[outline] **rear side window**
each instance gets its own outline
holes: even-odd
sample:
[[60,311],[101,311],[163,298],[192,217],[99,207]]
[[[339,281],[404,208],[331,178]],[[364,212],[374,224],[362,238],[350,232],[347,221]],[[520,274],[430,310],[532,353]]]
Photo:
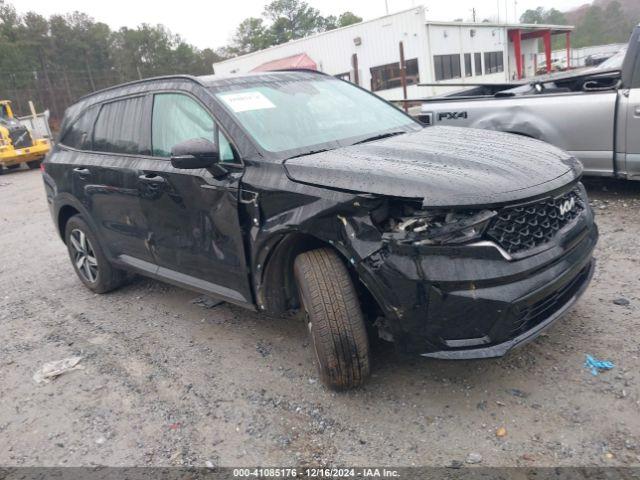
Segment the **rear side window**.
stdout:
[[152,151],[154,156],[163,157],[170,157],[171,151],[174,146],[185,141],[198,138],[203,138],[210,141],[218,146],[221,161],[234,162],[233,151],[228,140],[217,128],[212,116],[202,105],[192,98],[186,95],[177,93],[163,93],[154,95],[154,101],[152,119]]
[[144,125],[144,115],[145,97],[136,97],[104,104],[101,109],[94,127],[93,140],[93,150],[103,152],[133,154],[149,154]]
[[78,119],[69,127],[60,142],[62,144],[68,147],[83,150],[91,150],[91,134],[98,110],[96,107],[91,107],[80,115]]

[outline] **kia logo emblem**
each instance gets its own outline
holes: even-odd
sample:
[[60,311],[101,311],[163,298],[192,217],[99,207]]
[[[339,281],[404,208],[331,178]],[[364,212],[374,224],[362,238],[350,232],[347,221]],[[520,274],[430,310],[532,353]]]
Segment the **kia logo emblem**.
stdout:
[[572,211],[575,205],[575,199],[576,198],[572,197],[570,199],[563,202],[559,207],[560,214],[563,216]]

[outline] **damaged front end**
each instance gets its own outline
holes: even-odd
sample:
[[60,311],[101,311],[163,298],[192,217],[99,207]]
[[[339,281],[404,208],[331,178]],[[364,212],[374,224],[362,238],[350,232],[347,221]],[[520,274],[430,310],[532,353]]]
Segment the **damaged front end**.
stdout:
[[[292,209],[268,213],[259,226],[252,227],[256,245],[270,243],[262,256],[256,260],[259,266],[267,265],[255,287],[264,310],[273,310],[273,298],[280,297],[280,310],[296,306],[294,285],[285,286],[289,301],[282,300],[282,291],[275,291],[269,285],[283,285],[274,279],[286,279],[286,272],[272,274],[299,251],[320,245],[330,245],[342,255],[361,287],[361,304],[383,339],[393,341],[399,350],[443,358],[470,358],[500,356],[514,346],[531,338],[539,331],[549,325],[571,305],[588,285],[593,269],[591,254],[597,239],[597,232],[588,203],[581,199],[576,205],[575,215],[567,215],[567,223],[558,222],[552,240],[512,255],[496,240],[496,225],[508,230],[506,218],[513,219],[513,230],[531,229],[531,236],[540,236],[545,220],[539,218],[533,223],[526,215],[543,215],[543,200],[523,202],[516,207],[500,206],[485,208],[426,208],[420,199],[402,198],[334,191],[327,199],[326,189],[318,189],[319,197],[308,196],[316,187],[306,186],[305,193],[297,196],[298,204]],[[523,217],[513,217],[513,208],[522,213]],[[261,201],[268,201],[268,193]]]

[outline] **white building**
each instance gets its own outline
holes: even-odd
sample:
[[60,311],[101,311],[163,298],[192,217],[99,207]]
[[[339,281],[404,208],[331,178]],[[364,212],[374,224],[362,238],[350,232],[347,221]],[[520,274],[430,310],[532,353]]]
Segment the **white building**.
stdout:
[[543,39],[551,65],[551,35],[565,34],[569,45],[569,35],[573,27],[554,25],[506,24],[427,21],[424,7],[416,7],[408,10],[300,39],[213,64],[214,74],[221,75],[288,68],[311,68],[349,80],[390,100],[404,99],[400,66],[401,47],[404,53],[407,91],[406,98],[416,99],[447,91],[443,88],[419,85],[437,83],[447,84],[496,83],[535,75],[537,64],[538,40]]

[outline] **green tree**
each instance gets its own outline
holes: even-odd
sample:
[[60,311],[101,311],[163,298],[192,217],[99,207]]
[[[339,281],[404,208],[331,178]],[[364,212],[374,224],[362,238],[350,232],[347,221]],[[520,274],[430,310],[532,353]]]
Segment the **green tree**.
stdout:
[[324,18],[324,30],[331,30],[343,27],[362,22],[362,18],[347,10],[338,17],[331,15]]
[[254,17],[249,17],[241,22],[237,28],[230,47],[231,52],[237,55],[249,53],[258,50],[266,48],[273,45],[273,38],[270,29],[265,26],[263,19]]
[[521,15],[520,20],[521,23],[530,24],[540,24],[545,23],[544,20],[545,11],[543,7],[538,7],[535,9],[528,9]]
[[299,0],[274,0],[264,8],[264,16],[272,21],[270,32],[276,44],[283,43],[293,39],[297,39],[324,30],[324,19],[316,9],[309,6],[306,2]]

